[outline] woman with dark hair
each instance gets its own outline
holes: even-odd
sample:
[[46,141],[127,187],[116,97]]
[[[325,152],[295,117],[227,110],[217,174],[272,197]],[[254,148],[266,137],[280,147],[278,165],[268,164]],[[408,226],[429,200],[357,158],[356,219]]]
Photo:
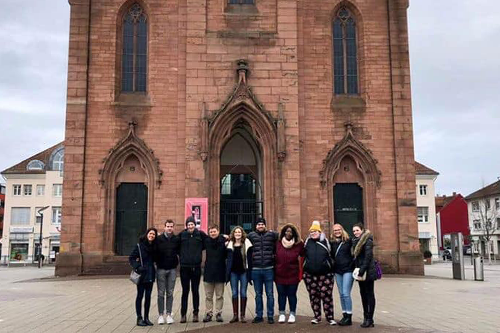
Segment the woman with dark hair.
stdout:
[[226,277],[226,282],[230,281],[232,294],[233,316],[229,323],[234,323],[238,321],[238,298],[241,298],[241,306],[240,321],[245,324],[246,320],[245,317],[247,298],[248,275],[251,271],[251,264],[249,251],[252,246],[250,240],[246,238],[246,234],[243,228],[238,226],[231,231],[227,248]]
[[341,326],[348,326],[352,325],[352,303],[351,292],[353,284],[353,278],[352,274],[354,267],[353,256],[352,258],[351,250],[352,242],[348,234],[340,224],[334,224],[333,229],[331,248],[331,252],[334,262],[334,271],[340,298],[343,317],[338,323]]
[[[153,324],[149,319],[149,312],[151,300],[151,295],[156,274],[154,263],[155,243],[157,236],[157,229],[152,227],[147,229],[146,233],[139,238],[139,241],[129,257],[129,262],[135,271],[141,275],[140,281],[137,285],[137,294],[135,303],[137,318],[137,326],[152,326]],[[142,300],[145,294],[144,313],[144,317],[142,316],[141,311]]]
[[295,318],[297,302],[297,291],[300,278],[299,256],[303,255],[304,249],[304,245],[295,226],[291,224],[286,224],[281,230],[278,241],[276,242],[275,273],[275,281],[278,293],[279,315],[278,323],[284,323],[286,319],[285,312],[287,298],[289,303],[289,314],[288,323],[295,323]]
[[356,223],[353,227],[354,238],[352,244],[351,252],[354,259],[355,267],[353,274],[353,277],[358,281],[359,285],[364,313],[364,320],[361,326],[362,328],[374,327],[374,323],[373,319],[375,307],[374,282],[377,278],[377,274],[373,257],[373,237],[369,230],[365,229],[362,223]]

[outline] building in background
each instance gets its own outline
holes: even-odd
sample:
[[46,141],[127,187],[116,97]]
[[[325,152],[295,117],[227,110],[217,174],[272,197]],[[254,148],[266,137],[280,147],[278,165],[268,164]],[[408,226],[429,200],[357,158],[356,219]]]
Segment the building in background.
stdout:
[[54,262],[60,247],[60,234],[62,218],[61,210],[62,204],[63,173],[64,163],[64,147],[62,142],[33,156],[1,172],[2,176],[6,179],[6,187],[4,223],[2,242],[1,264],[24,263],[32,263],[38,260],[41,221],[38,212],[42,207],[49,207],[43,213],[42,254],[46,262]]
[[500,243],[500,180],[472,193],[465,198],[468,206],[468,215],[470,232],[475,252],[477,252],[486,257],[499,257]]
[[450,240],[450,234],[461,232],[464,238],[464,244],[469,246],[470,242],[469,236],[470,234],[467,203],[462,195],[454,192],[451,196],[436,196],[435,200],[436,204],[436,216],[438,236],[438,245],[440,250],[451,247]]
[[418,232],[421,252],[430,251],[432,254],[433,259],[439,259],[438,242],[436,221],[435,198],[435,181],[439,173],[418,162],[415,162],[416,177],[417,211]]

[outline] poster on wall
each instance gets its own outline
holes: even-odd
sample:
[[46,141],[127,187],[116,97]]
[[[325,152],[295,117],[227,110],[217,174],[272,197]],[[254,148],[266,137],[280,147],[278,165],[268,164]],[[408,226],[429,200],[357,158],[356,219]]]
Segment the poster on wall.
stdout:
[[26,261],[28,254],[28,249],[29,245],[27,244],[11,244],[10,260],[14,261]]
[[185,198],[185,218],[191,216],[195,219],[196,223],[196,227],[201,231],[208,232],[208,198]]

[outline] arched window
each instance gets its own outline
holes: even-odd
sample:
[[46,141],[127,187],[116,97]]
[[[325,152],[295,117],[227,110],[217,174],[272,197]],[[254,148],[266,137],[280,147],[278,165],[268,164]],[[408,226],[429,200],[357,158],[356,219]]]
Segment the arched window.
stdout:
[[51,166],[53,171],[63,171],[64,169],[64,148],[61,148],[55,152],[52,157],[51,160],[52,161]]
[[333,21],[333,50],[334,84],[334,94],[359,94],[358,83],[357,43],[356,36],[356,23],[354,18],[350,11],[346,8],[342,7],[338,11]]
[[43,170],[45,166],[44,163],[38,160],[33,160],[29,162],[27,166],[27,170]]
[[146,92],[147,68],[147,37],[148,33],[147,18],[141,6],[136,3],[127,11],[123,18],[123,37],[122,60],[122,92]]

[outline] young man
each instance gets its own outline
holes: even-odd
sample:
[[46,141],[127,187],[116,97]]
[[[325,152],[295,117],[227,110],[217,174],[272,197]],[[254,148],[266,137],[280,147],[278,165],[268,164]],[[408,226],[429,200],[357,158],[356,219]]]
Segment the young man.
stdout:
[[251,258],[252,264],[251,279],[254,285],[256,308],[256,316],[251,323],[258,323],[263,322],[263,288],[265,287],[267,302],[267,316],[269,325],[274,323],[274,296],[273,292],[275,244],[278,238],[278,233],[266,230],[266,220],[263,218],[257,218],[256,231],[250,233],[248,237],[252,244]]
[[226,263],[226,256],[225,237],[221,236],[217,225],[213,225],[208,229],[209,237],[205,239],[204,246],[206,253],[206,259],[204,269],[204,283],[206,298],[206,315],[202,322],[207,322],[212,321],[213,315],[213,296],[215,291],[216,299],[215,313],[217,322],[223,322],[222,315],[224,287],[225,283]]
[[[159,316],[157,323],[161,325],[165,323],[164,313],[166,315],[166,323],[170,324],[174,323],[172,312],[173,294],[175,286],[176,274],[176,268],[179,262],[178,258],[179,250],[179,237],[173,234],[175,222],[169,219],[165,221],[164,233],[157,238],[157,247],[155,259],[157,266],[157,281],[158,295],[157,300]],[[165,304],[165,294],[166,296],[166,311],[164,312]]]
[[180,233],[180,273],[182,290],[181,305],[181,323],[186,323],[187,306],[190,287],[192,292],[193,304],[193,322],[198,322],[199,304],[199,287],[201,276],[201,272],[202,252],[204,248],[204,242],[207,236],[204,232],[200,231],[196,228],[196,223],[194,217],[188,217],[186,220],[186,229]]

